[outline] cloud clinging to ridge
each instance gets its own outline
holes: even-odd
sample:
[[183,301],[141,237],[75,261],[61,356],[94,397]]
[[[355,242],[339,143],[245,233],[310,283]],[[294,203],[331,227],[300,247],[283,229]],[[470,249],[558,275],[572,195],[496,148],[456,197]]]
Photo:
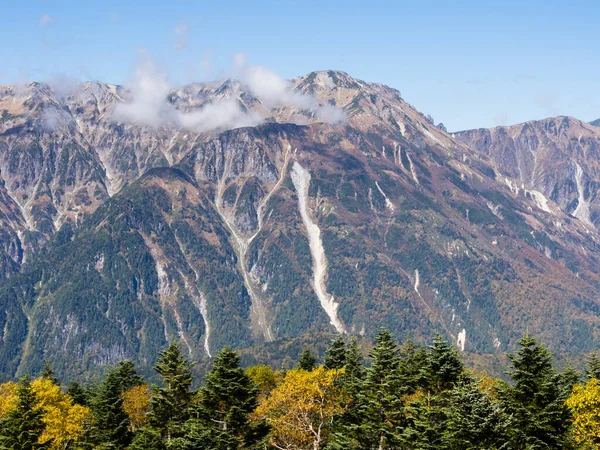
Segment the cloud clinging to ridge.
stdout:
[[220,129],[229,129],[257,125],[263,121],[257,114],[243,112],[238,102],[234,99],[217,100],[191,112],[179,111],[168,101],[167,97],[173,88],[166,73],[160,71],[148,57],[142,53],[135,70],[135,75],[126,85],[130,92],[131,102],[117,104],[113,111],[113,118],[118,121],[131,122],[156,128],[165,125],[171,125],[197,132],[205,132]]
[[[188,112],[180,111],[167,99],[174,87],[169,80],[168,74],[159,70],[147,55],[142,52],[136,66],[134,75],[126,85],[130,93],[131,100],[127,103],[116,104],[113,110],[113,119],[117,121],[130,122],[155,128],[165,125],[169,125],[199,132],[230,129],[258,125],[264,121],[258,112],[244,111],[237,98],[221,98],[205,104],[200,108]],[[301,93],[294,90],[291,82],[280,77],[273,72],[261,66],[244,67],[245,56],[239,53],[234,59],[236,71],[243,86],[257,98],[268,111],[278,106],[291,106],[304,111],[309,111],[320,121],[336,124],[345,121],[345,112],[329,104],[321,105],[314,96]],[[179,31],[185,35],[187,28]]]
[[113,111],[113,116],[116,120],[127,121],[150,126],[155,128],[170,122],[173,114],[173,107],[167,101],[167,97],[171,88],[166,74],[160,72],[152,62],[145,54],[141,54],[135,69],[135,74],[132,78],[126,85],[130,92],[132,99],[129,103],[121,103],[116,105]]
[[[300,109],[308,110],[315,114],[318,120],[329,123],[340,123],[345,121],[346,116],[344,111],[329,104],[324,105],[320,105],[317,99],[313,96],[294,91],[290,82],[280,77],[273,72],[261,66],[251,66],[242,72],[242,81],[250,90],[266,107],[271,108],[281,105],[292,105]],[[238,58],[236,54],[236,63]]]

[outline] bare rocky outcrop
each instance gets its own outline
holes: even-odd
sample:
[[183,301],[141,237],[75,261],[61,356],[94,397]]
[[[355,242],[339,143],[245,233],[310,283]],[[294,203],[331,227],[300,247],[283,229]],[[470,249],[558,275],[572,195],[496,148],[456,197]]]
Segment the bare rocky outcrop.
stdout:
[[570,117],[557,117],[538,121],[533,121],[513,126],[464,131],[454,134],[457,139],[489,156],[497,165],[499,175],[510,177],[514,182],[517,189],[528,190],[535,189],[555,203],[566,213],[572,215],[591,227],[600,226],[600,205],[597,200],[600,183],[600,129],[594,126]]

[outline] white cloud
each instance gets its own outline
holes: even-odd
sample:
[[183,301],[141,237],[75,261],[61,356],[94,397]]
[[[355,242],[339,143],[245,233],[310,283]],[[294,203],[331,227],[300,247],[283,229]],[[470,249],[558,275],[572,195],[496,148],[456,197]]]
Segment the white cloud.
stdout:
[[176,35],[181,36],[187,34],[188,30],[188,25],[186,24],[180,24],[175,27],[174,32]]
[[183,112],[176,109],[167,99],[172,88],[166,73],[160,71],[152,61],[146,55],[142,54],[136,68],[134,77],[126,84],[131,96],[131,102],[117,104],[113,111],[113,119],[117,121],[131,122],[156,128],[165,125],[178,126],[196,132],[203,132],[257,125],[263,121],[256,113],[249,114],[243,111],[236,99],[223,99],[205,105],[200,109],[189,112]]
[[132,100],[128,103],[121,103],[116,105],[113,112],[113,116],[116,120],[132,122],[153,127],[158,127],[169,122],[173,115],[173,107],[168,103],[166,99],[171,88],[166,74],[161,72],[157,68],[147,55],[141,52],[135,71],[135,75],[126,85],[131,95]]
[[347,117],[346,112],[342,109],[333,106],[329,104],[325,104],[318,107],[316,111],[317,118],[321,121],[332,124],[336,124],[345,122]]
[[55,21],[54,20],[51,16],[50,16],[46,14],[43,14],[40,18],[38,22],[39,27],[43,27]]
[[39,124],[44,131],[51,132],[58,130],[65,130],[74,122],[69,113],[59,107],[52,105],[45,105],[40,117],[41,121]]
[[[125,86],[130,94],[130,102],[117,104],[113,110],[113,119],[117,121],[130,122],[155,128],[165,125],[171,125],[199,132],[229,129],[257,125],[263,121],[258,112],[245,112],[237,98],[223,98],[204,104],[201,108],[186,112],[178,110],[167,99],[173,88],[167,73],[159,70],[146,54],[142,52],[133,76]],[[315,97],[294,91],[290,82],[263,67],[253,66],[240,71],[241,82],[269,109],[282,105],[287,105],[311,112],[318,120],[329,123],[339,123],[345,120],[345,112],[329,104],[321,105]],[[245,59],[242,53],[233,58],[237,66],[243,66]],[[187,34],[187,25],[175,28],[175,34],[183,35]]]
[[314,113],[320,121],[331,123],[339,123],[344,121],[346,116],[344,111],[330,105],[320,105],[317,99],[313,96],[304,94],[294,91],[290,82],[280,77],[273,72],[263,67],[257,66],[252,66],[244,71],[242,77],[242,81],[250,90],[266,107],[271,108],[280,105],[292,105],[300,109],[308,110]]
[[199,110],[187,113],[179,113],[178,118],[179,124],[184,128],[196,131],[209,131],[219,129],[231,129],[250,126],[255,126],[259,124],[263,121],[258,113],[252,113],[250,114],[243,112],[238,102],[233,99],[228,99],[217,102],[208,104]]
[[54,109],[45,109],[42,114],[42,125],[45,130],[51,132],[57,130],[60,126],[62,121],[60,116],[58,112]]

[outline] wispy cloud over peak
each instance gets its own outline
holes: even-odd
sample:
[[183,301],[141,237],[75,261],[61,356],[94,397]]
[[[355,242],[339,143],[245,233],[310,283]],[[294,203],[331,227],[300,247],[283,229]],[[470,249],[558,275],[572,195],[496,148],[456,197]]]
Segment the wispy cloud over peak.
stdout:
[[205,132],[258,125],[263,119],[256,113],[248,113],[243,111],[238,101],[232,98],[217,100],[206,104],[200,108],[189,112],[179,111],[168,101],[168,97],[173,88],[166,73],[160,71],[145,53],[141,53],[134,75],[126,85],[130,93],[131,99],[129,103],[121,103],[116,105],[113,111],[113,117],[115,121],[130,122],[155,128],[165,125],[171,125],[197,132]]
[[282,105],[290,105],[303,110],[308,110],[316,115],[318,120],[329,123],[339,123],[345,121],[346,116],[344,111],[331,105],[320,105],[316,97],[298,92],[294,90],[291,82],[280,77],[272,71],[260,66],[252,66],[242,71],[242,81],[248,88],[267,108],[271,108]]
[[[134,73],[126,85],[131,100],[127,103],[117,104],[113,111],[114,121],[129,122],[156,128],[165,125],[175,126],[198,132],[204,132],[259,125],[265,119],[256,111],[248,111],[242,107],[239,88],[232,91],[225,90],[213,99],[208,98],[195,109],[183,111],[176,108],[168,99],[176,87],[170,82],[168,74],[157,67],[144,51],[141,51]],[[329,104],[321,105],[315,97],[295,91],[291,82],[282,78],[265,67],[257,66],[244,66],[245,58],[243,54],[239,54],[234,57],[235,71],[243,89],[255,96],[268,112],[279,106],[289,106],[309,113],[319,121],[330,123],[339,123],[345,120],[345,112]],[[183,26],[175,29],[176,34],[186,35],[188,28]]]
[[166,100],[170,90],[170,86],[167,74],[161,72],[146,54],[142,51],[135,69],[135,74],[126,84],[132,98],[129,103],[117,104],[114,109],[114,117],[116,120],[132,122],[153,127],[158,127],[167,123],[172,115],[172,107]]

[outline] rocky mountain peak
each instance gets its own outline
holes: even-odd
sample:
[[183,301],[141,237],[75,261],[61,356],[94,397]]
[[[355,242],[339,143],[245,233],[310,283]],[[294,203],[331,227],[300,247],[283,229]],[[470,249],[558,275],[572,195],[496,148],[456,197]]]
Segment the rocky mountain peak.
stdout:
[[[487,353],[512,348],[524,321],[560,349],[585,346],[600,339],[599,293],[600,193],[599,133],[596,127],[565,116],[486,130],[471,130],[451,135],[403,99],[396,89],[355,79],[341,71],[318,71],[262,91],[246,81],[229,80],[180,86],[146,102],[135,98],[140,93],[100,82],[88,82],[68,91],[42,84],[0,88],[0,277],[9,277],[0,287],[0,328],[11,330],[0,343],[0,368],[6,372],[32,369],[52,351],[66,364],[76,356],[79,371],[127,357],[140,362],[172,339],[178,339],[192,356],[207,359],[225,345],[248,348],[267,342],[283,354],[291,339],[323,333],[373,334],[383,322],[396,333],[418,337],[440,329],[462,349]],[[208,128],[203,124],[231,114],[256,121],[221,121]],[[127,115],[113,113],[127,104]],[[26,337],[36,334],[40,343]]]

